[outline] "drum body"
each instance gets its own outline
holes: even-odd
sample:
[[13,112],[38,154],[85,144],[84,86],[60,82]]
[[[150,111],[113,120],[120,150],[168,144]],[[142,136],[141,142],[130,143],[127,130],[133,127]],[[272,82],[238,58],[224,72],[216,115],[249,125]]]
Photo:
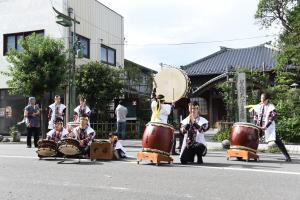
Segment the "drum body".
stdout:
[[55,141],[51,140],[42,140],[38,141],[38,148],[37,153],[39,157],[51,157],[57,155],[57,145]]
[[174,128],[171,126],[167,124],[160,123],[154,122],[149,122],[146,126],[146,127],[143,134],[142,143],[142,151],[147,152],[151,152],[158,153],[166,155],[170,155],[171,147],[172,149],[173,138]]
[[73,131],[73,129],[79,126],[81,124],[78,122],[69,122],[68,121],[67,126],[66,128],[69,133]]
[[240,122],[236,122],[238,123],[233,124],[231,131],[230,138],[230,149],[240,149],[250,151],[256,153],[259,143],[259,137],[261,133],[262,130],[257,126],[253,124]]
[[163,68],[159,73],[155,75],[154,80],[156,91],[157,94],[161,94],[165,96],[165,102],[170,103],[173,101],[175,102],[182,98],[187,96],[189,92],[190,88],[190,82],[189,78],[186,73],[182,70],[177,68]]
[[79,142],[78,140],[67,138],[69,139],[65,139],[61,140],[60,144],[58,146],[58,151],[65,155],[70,156],[72,156],[80,154]]

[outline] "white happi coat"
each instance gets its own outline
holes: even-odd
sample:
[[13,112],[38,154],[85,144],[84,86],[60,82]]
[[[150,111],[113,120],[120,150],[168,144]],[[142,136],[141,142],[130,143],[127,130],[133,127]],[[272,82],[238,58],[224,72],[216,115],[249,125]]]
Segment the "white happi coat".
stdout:
[[[51,104],[49,107],[52,111],[49,122],[48,123],[48,129],[54,129],[54,121],[56,116],[55,115],[55,103]],[[60,104],[58,108],[58,111],[61,113],[63,113],[63,111],[66,107],[64,104]],[[63,119],[63,116],[60,117]]]
[[[275,141],[276,139],[275,121],[273,120],[269,127],[264,131],[265,133],[265,140],[266,142]],[[265,126],[268,122],[268,116],[269,116],[271,111],[275,110],[275,106],[273,104],[269,103],[265,106],[263,117],[262,120],[262,126]],[[262,112],[263,104],[259,104],[254,107],[254,111],[260,116],[261,112]]]
[[[68,131],[64,128],[62,128],[60,139],[60,140],[66,137],[67,137],[68,133]],[[47,134],[47,138],[50,137],[52,138],[53,135],[55,135],[55,129],[50,130]]]
[[[80,105],[78,106],[74,109],[74,113],[75,111],[78,115],[77,119],[73,122],[80,122],[80,116],[81,118],[80,113]],[[87,106],[85,106],[85,110],[84,114],[85,114],[89,115],[91,111],[89,107]]]
[[[87,126],[86,130],[85,128],[85,133],[88,135],[92,134],[91,140],[89,141],[88,145],[91,145],[92,141],[95,137],[96,135],[94,129],[89,126]],[[79,140],[80,136],[80,126],[77,127],[73,129],[73,133],[75,134],[75,138]]]
[[[161,108],[159,112],[158,116],[156,120],[152,119],[153,117],[152,115],[151,122],[158,122],[167,124],[168,120],[168,116],[171,112],[171,110],[172,106],[168,104],[160,104]],[[152,114],[156,110],[157,102],[155,101],[154,100],[151,104]]]
[[[206,141],[204,136],[204,132],[203,131],[199,132],[197,129],[197,133],[195,141],[199,143],[201,143],[205,145],[206,147]],[[199,116],[199,117],[196,118],[195,121],[199,126],[202,126],[204,124],[208,124],[208,121],[204,118]],[[185,132],[184,137],[180,153],[180,159],[181,157],[181,156],[186,146],[187,132],[186,134]],[[182,126],[189,124],[190,120],[190,118],[189,116],[185,118],[181,123]]]
[[120,141],[117,141],[114,148],[117,150],[117,149],[121,149],[124,153],[126,157],[127,155],[126,150],[125,149],[121,143]]

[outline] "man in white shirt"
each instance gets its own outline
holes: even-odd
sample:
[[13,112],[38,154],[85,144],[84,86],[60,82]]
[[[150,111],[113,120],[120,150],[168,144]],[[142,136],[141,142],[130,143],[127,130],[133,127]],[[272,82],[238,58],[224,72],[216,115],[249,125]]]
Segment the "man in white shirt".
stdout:
[[119,102],[119,105],[116,107],[115,112],[117,119],[117,128],[116,132],[117,132],[119,138],[125,139],[126,137],[126,117],[128,113],[128,111],[126,107],[125,108],[124,103],[121,99]]
[[180,160],[182,164],[186,164],[189,162],[194,162],[194,158],[196,154],[198,158],[197,163],[200,164],[204,163],[203,162],[202,157],[205,156],[206,152],[207,152],[206,143],[204,136],[204,132],[208,130],[209,126],[208,121],[204,118],[199,116],[199,104],[196,102],[194,102],[189,105],[190,107],[190,112],[189,116],[182,121],[181,131],[184,133],[184,137],[182,147],[181,149]]

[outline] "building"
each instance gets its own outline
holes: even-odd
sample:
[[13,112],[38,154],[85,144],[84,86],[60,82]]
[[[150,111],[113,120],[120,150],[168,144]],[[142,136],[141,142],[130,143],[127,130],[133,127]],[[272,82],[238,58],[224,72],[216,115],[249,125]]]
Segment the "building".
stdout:
[[[0,71],[7,72],[9,64],[6,59],[6,55],[10,48],[14,48],[21,51],[21,47],[18,43],[19,40],[34,32],[38,34],[49,36],[53,38],[58,38],[64,40],[67,49],[69,46],[69,40],[74,31],[72,27],[70,28],[62,26],[56,23],[56,18],[57,14],[53,8],[66,15],[71,11],[70,16],[81,23],[76,25],[76,31],[77,38],[80,42],[83,49],[83,59],[76,59],[76,65],[83,64],[91,60],[96,61],[96,60],[114,67],[124,67],[124,46],[122,45],[124,41],[124,24],[122,16],[96,0],[24,0],[20,1],[16,0],[2,0],[0,3],[0,16],[1,20],[0,33]],[[10,126],[15,125],[17,121],[21,121],[23,113],[23,109],[27,103],[25,97],[8,95],[8,87],[6,83],[9,77],[0,74],[0,133],[7,133]]]
[[196,100],[200,103],[201,115],[204,115],[211,122],[211,126],[216,126],[216,123],[225,120],[226,110],[223,99],[216,87],[218,83],[226,81],[228,77],[228,73],[236,71],[241,68],[245,68],[250,70],[271,71],[275,65],[275,61],[274,56],[276,52],[275,50],[270,48],[264,44],[262,45],[246,48],[239,48],[235,49],[233,48],[221,47],[219,51],[200,59],[182,67],[186,72],[191,80],[192,93],[191,100]]

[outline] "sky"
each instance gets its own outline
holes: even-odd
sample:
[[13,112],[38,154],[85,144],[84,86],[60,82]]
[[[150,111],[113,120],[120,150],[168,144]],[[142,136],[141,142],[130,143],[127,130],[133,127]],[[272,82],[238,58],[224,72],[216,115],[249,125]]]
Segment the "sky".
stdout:
[[[244,48],[259,45],[269,41],[275,41],[279,28],[273,27],[272,30],[264,29],[257,22],[254,17],[259,0],[156,0],[98,0],[103,4],[115,11],[124,17],[125,58],[149,68],[159,71],[161,68],[160,63],[169,66],[177,67],[188,64],[211,54],[219,50],[221,46],[232,48]],[[197,43],[195,44],[180,44],[181,43]]]

